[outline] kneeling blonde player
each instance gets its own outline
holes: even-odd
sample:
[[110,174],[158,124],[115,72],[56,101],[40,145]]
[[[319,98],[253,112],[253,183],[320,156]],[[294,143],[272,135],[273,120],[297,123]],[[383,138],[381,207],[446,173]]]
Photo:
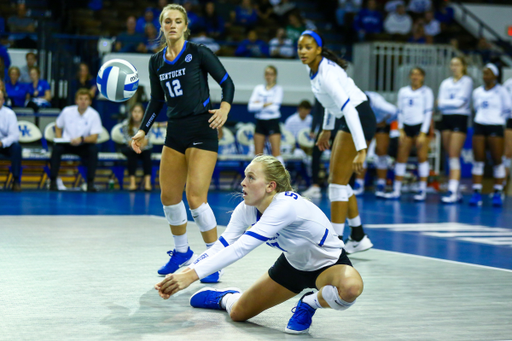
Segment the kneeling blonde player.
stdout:
[[293,312],[285,331],[292,334],[307,333],[317,308],[330,308],[337,310],[345,310],[352,306],[363,290],[363,282],[359,273],[354,269],[343,248],[343,242],[339,240],[329,220],[317,206],[292,191],[289,174],[279,161],[271,156],[257,156],[248,166],[245,171],[245,178],[242,183],[244,201],[237,206],[225,231],[213,247],[204,252],[189,268],[178,274],[171,274],[155,286],[162,298],[167,299],[172,295],[186,288],[192,283],[233,263],[243,257],[258,246],[264,243],[283,252],[272,267],[254,284],[245,292],[235,289],[218,290],[206,288],[195,293],[190,299],[190,303],[193,307],[211,309],[226,310],[233,321],[245,321],[272,307],[277,305],[295,296],[307,288],[318,288],[317,292],[309,292],[302,296]]

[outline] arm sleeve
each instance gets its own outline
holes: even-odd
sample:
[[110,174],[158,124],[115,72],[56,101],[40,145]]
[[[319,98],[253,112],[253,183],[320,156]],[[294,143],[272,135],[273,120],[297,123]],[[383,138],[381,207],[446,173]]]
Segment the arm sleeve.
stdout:
[[100,116],[98,115],[100,114],[96,114],[94,117],[90,131],[90,135],[98,134],[99,136],[103,130],[103,128]]
[[208,48],[206,46],[200,45],[200,50],[202,53],[202,65],[204,68],[220,86],[222,89],[222,101],[232,104],[233,102],[235,90],[234,84],[224,67],[216,55]]
[[508,92],[505,88],[502,88],[501,94],[502,100],[502,104],[503,108],[502,115],[506,118],[510,117],[511,116],[512,106],[512,100]]
[[324,109],[324,118],[322,128],[324,130],[334,130],[335,124],[335,116],[326,109]]
[[59,115],[56,120],[56,127],[61,128],[59,129],[63,129],[64,127],[65,120],[64,119],[64,114],[63,116],[64,111],[62,111]]
[[7,148],[5,147],[10,147],[13,143],[18,142],[19,138],[19,130],[16,117],[15,115],[8,115],[10,116],[8,130],[8,135],[4,138],[1,140],[2,144],[2,147]]
[[258,88],[260,86],[255,87],[250,98],[248,105],[248,111],[251,112],[257,112],[262,110],[263,108],[264,103],[262,101],[258,101]]
[[433,93],[431,89],[428,89],[428,91],[426,91],[425,98],[424,121],[422,124],[421,128],[421,132],[428,134],[432,118],[433,108],[433,104],[434,100]]
[[398,121],[398,127],[399,129],[403,129],[403,123],[404,117],[403,119],[402,101],[402,91],[399,91],[398,96],[397,103],[398,113],[397,117]]
[[151,98],[147,107],[139,129],[144,131],[146,135],[147,135],[151,127],[161,110],[164,105],[165,101],[165,95],[160,83],[158,76],[156,72],[153,67],[154,57],[152,57],[149,62],[149,74],[150,80]]

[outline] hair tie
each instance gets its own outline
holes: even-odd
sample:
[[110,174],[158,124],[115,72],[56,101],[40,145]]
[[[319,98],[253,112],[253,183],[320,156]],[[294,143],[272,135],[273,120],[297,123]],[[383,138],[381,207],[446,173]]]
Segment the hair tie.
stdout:
[[308,35],[312,37],[316,42],[319,47],[321,47],[323,46],[321,37],[315,32],[311,30],[305,30],[301,35],[301,36],[306,35]]

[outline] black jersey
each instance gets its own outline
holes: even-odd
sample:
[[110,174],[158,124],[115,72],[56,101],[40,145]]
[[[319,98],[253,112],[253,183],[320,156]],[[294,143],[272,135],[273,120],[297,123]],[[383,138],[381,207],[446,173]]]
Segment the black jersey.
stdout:
[[165,58],[166,48],[150,57],[149,70],[151,90],[151,99],[140,128],[147,133],[163,105],[167,103],[167,117],[174,118],[204,113],[211,109],[211,105],[208,81],[208,73],[217,81],[222,88],[222,100],[231,104],[234,96],[234,84],[216,55],[206,46],[185,41],[184,47],[172,63]]

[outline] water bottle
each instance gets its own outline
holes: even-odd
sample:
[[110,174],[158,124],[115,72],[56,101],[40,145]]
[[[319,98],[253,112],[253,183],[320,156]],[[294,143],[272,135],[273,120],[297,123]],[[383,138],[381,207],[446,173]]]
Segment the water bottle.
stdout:
[[114,179],[110,179],[108,182],[108,188],[109,190],[113,190],[114,188],[115,183]]

